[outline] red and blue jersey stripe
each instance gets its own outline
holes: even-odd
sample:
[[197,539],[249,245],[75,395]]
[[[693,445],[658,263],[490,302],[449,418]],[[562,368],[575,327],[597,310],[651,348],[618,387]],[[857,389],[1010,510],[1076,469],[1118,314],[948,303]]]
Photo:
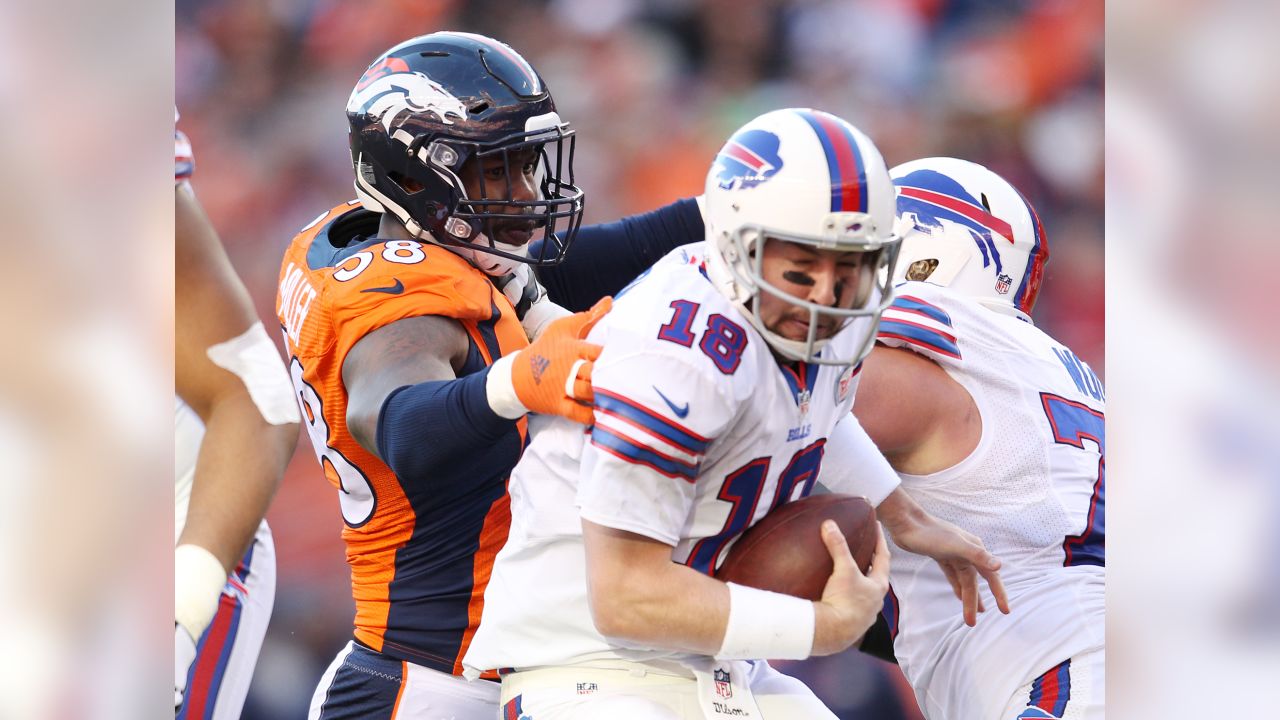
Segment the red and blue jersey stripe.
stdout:
[[522,695],[518,695],[503,705],[502,716],[502,720],[519,720],[523,717],[522,700]]
[[1048,670],[1033,681],[1029,699],[1029,704],[1049,713],[1054,717],[1061,717],[1064,713],[1070,698],[1070,658]]
[[894,310],[905,313],[915,314],[932,319],[949,327],[953,327],[953,323],[948,313],[940,308],[921,299],[910,295],[902,295],[895,298],[891,306]]
[[183,705],[176,715],[178,720],[195,720],[199,718],[213,718],[224,678],[234,649],[242,613],[248,600],[249,592],[245,585],[251,571],[255,542],[229,577],[228,582],[235,591],[228,594],[225,588],[218,601],[218,608],[212,621],[198,641],[196,660],[188,671],[187,688]]
[[877,335],[878,339],[890,339],[902,341],[939,354],[957,359],[963,358],[955,335],[948,331],[953,327],[950,316],[942,309],[917,297],[903,295],[897,298],[882,316]]
[[812,128],[821,144],[827,161],[830,176],[831,198],[831,212],[867,212],[869,205],[865,167],[856,139],[847,123],[825,112],[804,109],[796,111]]
[[666,476],[693,482],[697,476],[701,459],[710,444],[710,440],[668,419],[637,402],[618,394],[601,389],[595,389],[596,422],[591,431],[593,444],[615,456],[632,463],[646,466]]

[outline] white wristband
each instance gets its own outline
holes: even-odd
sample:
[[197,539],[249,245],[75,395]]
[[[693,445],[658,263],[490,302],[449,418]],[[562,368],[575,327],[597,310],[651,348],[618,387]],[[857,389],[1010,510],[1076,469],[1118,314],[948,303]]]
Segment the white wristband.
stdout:
[[220,562],[208,549],[192,544],[182,544],[175,549],[175,620],[197,641],[214,617],[223,588],[227,582],[228,574]]
[[521,403],[515,391],[512,378],[512,365],[518,352],[501,357],[491,365],[486,380],[486,393],[489,404],[493,411],[501,417],[508,419],[516,419],[528,413],[528,408]]
[[815,629],[815,610],[811,601],[783,594],[728,583],[730,594],[729,618],[722,646],[714,657],[723,660],[788,659],[804,659],[809,657],[812,651]]

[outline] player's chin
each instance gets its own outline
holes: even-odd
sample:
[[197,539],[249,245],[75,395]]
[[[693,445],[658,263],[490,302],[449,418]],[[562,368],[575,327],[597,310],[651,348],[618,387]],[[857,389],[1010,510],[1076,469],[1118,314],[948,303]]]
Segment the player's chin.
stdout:
[[779,335],[788,340],[803,342],[807,340],[809,331],[809,325],[807,321],[803,321],[791,318],[786,318],[779,322],[771,329]]

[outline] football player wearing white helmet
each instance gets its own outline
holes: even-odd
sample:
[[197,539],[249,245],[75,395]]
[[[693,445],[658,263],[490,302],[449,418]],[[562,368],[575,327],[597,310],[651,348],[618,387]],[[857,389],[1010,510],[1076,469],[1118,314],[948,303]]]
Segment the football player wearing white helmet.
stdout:
[[[594,425],[587,433],[572,422],[548,419],[538,430],[511,477],[511,536],[495,561],[481,623],[463,663],[471,675],[502,668],[503,716],[545,719],[590,717],[699,718],[709,717],[834,718],[805,685],[772,669],[762,658],[798,658],[839,652],[857,640],[879,613],[888,561],[882,546],[867,576],[853,564],[843,538],[831,523],[822,535],[836,568],[820,602],[724,583],[713,575],[736,539],[773,509],[809,494],[826,456],[838,456],[842,467],[827,478],[833,489],[867,496],[876,504],[894,491],[898,479],[850,414],[860,360],[870,347],[878,315],[887,304],[895,252],[893,186],[879,151],[865,135],[844,120],[810,108],[766,112],[734,133],[717,155],[706,180],[706,240],[675,249],[619,295],[616,307],[588,336],[604,346],[593,372]],[[932,518],[915,514],[903,534],[927,533],[929,550],[967,569],[972,561],[989,570],[997,563],[977,541]]]
[[969,628],[947,610],[952,580],[936,565],[909,553],[896,553],[886,611],[894,652],[927,718],[942,719],[1103,718],[1104,678],[1105,492],[1104,390],[1095,373],[1069,349],[1035,327],[1030,318],[1048,257],[1047,241],[1035,210],[1011,184],[981,165],[952,158],[929,158],[898,165],[891,172],[898,190],[898,231],[903,237],[895,299],[882,316],[875,348],[865,361],[854,413],[900,476],[903,487],[924,509],[978,536],[1004,561],[1002,573],[1014,614],[986,614]]

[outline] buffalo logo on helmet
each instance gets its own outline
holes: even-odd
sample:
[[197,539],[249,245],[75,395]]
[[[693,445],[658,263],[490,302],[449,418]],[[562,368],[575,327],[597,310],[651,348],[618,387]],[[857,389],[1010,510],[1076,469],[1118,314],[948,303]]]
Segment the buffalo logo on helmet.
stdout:
[[348,113],[362,113],[376,117],[390,134],[392,124],[402,111],[411,110],[418,113],[429,112],[435,114],[443,124],[453,124],[449,116],[455,116],[460,120],[465,120],[467,111],[463,102],[425,75],[418,72],[389,72],[360,83],[352,93],[346,108]]
[[983,258],[983,267],[994,265],[998,276],[1003,275],[1002,259],[997,248],[997,241],[1013,244],[1013,231],[1010,223],[996,216],[954,179],[936,171],[921,169],[893,181],[898,187],[898,210],[900,215],[913,215],[917,229],[928,231],[942,228],[947,222],[967,229]]
[[713,171],[722,189],[747,189],[763,183],[774,175],[782,168],[783,164],[778,152],[780,142],[778,136],[765,130],[753,129],[739,132],[730,138],[716,157]]

